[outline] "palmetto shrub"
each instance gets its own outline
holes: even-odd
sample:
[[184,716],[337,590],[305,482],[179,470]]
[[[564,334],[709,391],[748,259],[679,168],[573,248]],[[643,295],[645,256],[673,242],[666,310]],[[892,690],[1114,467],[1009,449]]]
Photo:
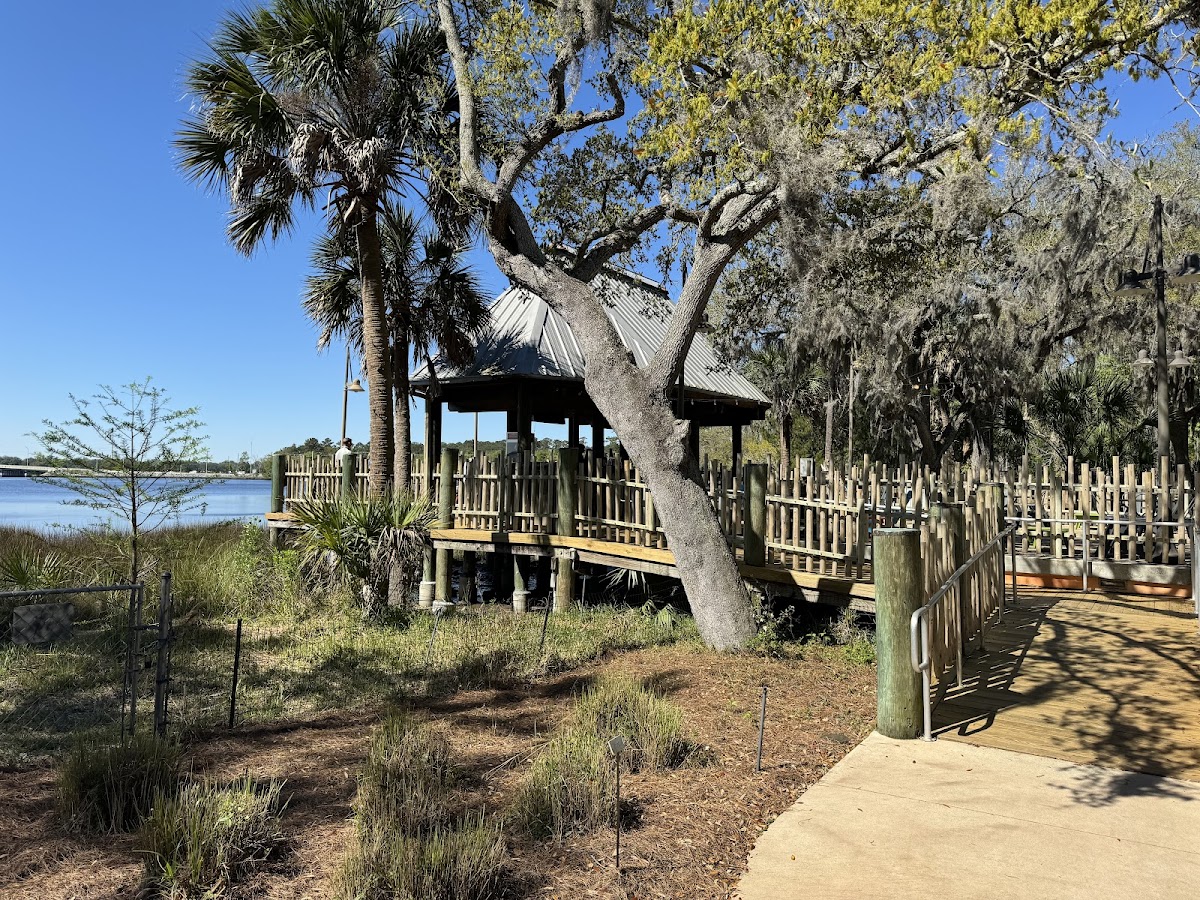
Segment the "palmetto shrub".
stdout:
[[97,745],[80,740],[76,742],[60,764],[57,773],[57,789],[60,810],[66,829],[104,833],[123,832],[135,829],[150,812],[158,798],[175,794],[180,780],[180,753],[177,745],[148,734],[137,734],[115,745]]
[[362,591],[365,618],[377,619],[385,608],[387,579],[391,572],[411,568],[428,542],[430,529],[436,518],[436,510],[427,498],[402,491],[386,497],[359,499],[309,499],[294,504],[290,509],[301,530],[298,545],[302,568],[314,579],[328,582],[349,581]]

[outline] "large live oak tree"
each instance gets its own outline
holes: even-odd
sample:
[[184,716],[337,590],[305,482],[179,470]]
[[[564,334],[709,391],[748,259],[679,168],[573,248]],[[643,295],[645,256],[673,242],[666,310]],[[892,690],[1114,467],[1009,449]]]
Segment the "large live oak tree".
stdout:
[[[572,326],[586,362],[585,388],[649,484],[703,639],[716,649],[740,648],[754,635],[753,606],[686,447],[687,423],[676,420],[670,399],[691,341],[721,275],[745,245],[782,217],[796,233],[824,224],[822,201],[831,183],[903,182],[986,161],[1001,142],[1025,147],[1036,143],[1043,120],[1070,128],[1072,118],[1099,114],[1106,100],[1096,83],[1116,65],[1149,68],[1167,61],[1159,33],[1192,13],[1191,3],[1004,0],[950,0],[921,4],[884,0],[736,0],[678,8],[589,0],[511,3],[436,1],[460,100],[459,163],[464,191],[486,214],[487,245],[503,273],[543,297]],[[614,257],[643,257],[657,250],[686,266],[665,338],[645,369],[631,362],[590,281]],[[571,247],[569,259],[546,252],[552,243]]]

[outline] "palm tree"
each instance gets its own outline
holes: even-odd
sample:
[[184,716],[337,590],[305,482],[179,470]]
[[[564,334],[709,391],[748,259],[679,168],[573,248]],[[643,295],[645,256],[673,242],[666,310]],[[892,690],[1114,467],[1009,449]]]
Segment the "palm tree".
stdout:
[[265,7],[227,14],[206,58],[193,62],[185,79],[196,107],[183,123],[176,138],[181,168],[190,179],[229,195],[228,237],[236,249],[248,255],[267,240],[290,232],[298,207],[314,209],[320,197],[331,219],[331,230],[352,236],[359,272],[364,367],[369,383],[371,492],[380,497],[387,493],[393,464],[392,387],[378,221],[383,203],[417,176],[425,149],[433,146],[449,103],[436,95],[444,73],[445,43],[434,23],[403,21],[399,5],[386,0],[273,0]]
[[429,533],[437,514],[429,499],[399,491],[381,498],[353,499],[305,499],[293,505],[293,515],[301,528],[298,544],[302,568],[311,576],[331,581],[339,579],[350,583],[362,593],[364,619],[377,620],[385,608],[391,571],[408,569],[428,545]]
[[[454,365],[464,366],[473,360],[477,343],[485,336],[489,318],[486,298],[473,271],[466,264],[463,247],[455,241],[444,230],[424,232],[410,211],[386,203],[379,214],[382,276],[387,313],[386,320],[394,380],[395,459],[394,477],[397,487],[406,491],[410,486],[410,415],[409,358],[430,360],[435,346],[439,356]],[[307,279],[304,300],[305,311],[321,330],[317,345],[325,347],[334,336],[345,336],[355,347],[363,344],[363,320],[358,262],[351,243],[342,235],[330,235],[320,240],[313,252],[314,273]]]

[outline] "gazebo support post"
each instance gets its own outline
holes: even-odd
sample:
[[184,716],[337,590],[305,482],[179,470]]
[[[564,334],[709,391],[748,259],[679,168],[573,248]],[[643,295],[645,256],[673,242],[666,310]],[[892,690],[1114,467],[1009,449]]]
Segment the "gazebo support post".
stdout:
[[699,426],[694,420],[690,420],[688,430],[688,447],[690,455],[698,467],[700,462],[700,430]]
[[604,424],[594,422],[592,425],[592,432],[591,445],[593,456],[603,456],[605,451],[604,438]]
[[[424,483],[426,496],[432,501],[436,500],[435,484],[432,476],[440,461],[441,447],[442,403],[437,397],[426,396],[425,403],[423,462],[425,476]],[[424,609],[431,608],[436,588],[436,567],[434,550],[427,548],[423,555],[422,578],[418,596],[418,607]]]
[[732,452],[732,461],[733,471],[735,475],[741,471],[742,461],[742,449],[743,427],[741,424],[735,424],[731,426]]
[[580,444],[579,422],[576,416],[573,414],[568,416],[567,423],[567,444],[568,448],[578,448]]

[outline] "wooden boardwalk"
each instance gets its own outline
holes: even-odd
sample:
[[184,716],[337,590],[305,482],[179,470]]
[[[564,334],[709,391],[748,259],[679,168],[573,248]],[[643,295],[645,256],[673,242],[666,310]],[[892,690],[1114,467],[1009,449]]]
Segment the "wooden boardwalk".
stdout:
[[1200,640],[1193,601],[1117,594],[1028,592],[1020,596],[1020,604],[988,631],[984,649],[967,657],[961,688],[950,671],[945,686],[935,686],[934,730],[940,737],[1040,756],[1200,782]]

